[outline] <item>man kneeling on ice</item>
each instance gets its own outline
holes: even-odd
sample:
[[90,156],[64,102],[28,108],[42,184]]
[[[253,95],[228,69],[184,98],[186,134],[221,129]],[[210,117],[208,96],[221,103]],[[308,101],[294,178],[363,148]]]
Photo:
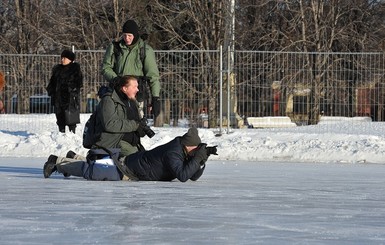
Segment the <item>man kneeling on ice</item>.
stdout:
[[201,143],[197,128],[191,128],[182,136],[178,136],[171,141],[165,144],[148,151],[143,151],[132,154],[114,161],[114,175],[119,177],[101,176],[109,171],[99,171],[97,177],[92,177],[92,173],[96,170],[89,167],[97,166],[89,161],[83,161],[82,165],[76,164],[81,167],[81,171],[78,166],[74,172],[67,162],[65,166],[57,162],[58,157],[53,155],[50,156],[44,166],[44,177],[47,178],[55,171],[61,173],[66,177],[72,175],[93,180],[132,180],[155,181],[171,181],[175,179],[184,182],[190,179],[194,181],[198,180],[203,173],[207,159],[212,154],[218,155],[216,146],[211,147],[207,147],[207,144]]

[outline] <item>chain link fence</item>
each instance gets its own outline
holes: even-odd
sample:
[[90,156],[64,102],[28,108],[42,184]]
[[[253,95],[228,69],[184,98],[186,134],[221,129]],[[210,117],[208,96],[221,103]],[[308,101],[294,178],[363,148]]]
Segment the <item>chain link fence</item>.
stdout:
[[[162,113],[160,117],[161,125],[177,126],[183,123],[192,126],[215,128],[230,127],[267,127],[266,118],[275,123],[269,126],[293,126],[317,124],[321,117],[342,117],[346,118],[363,117],[376,121],[385,121],[384,93],[384,79],[385,65],[383,53],[314,53],[246,51],[224,52],[220,49],[209,51],[183,51],[179,50],[155,51],[160,72],[162,89],[161,94]],[[60,55],[37,55],[27,54],[21,55],[1,54],[0,59],[0,68],[6,76],[5,90],[0,93],[5,106],[6,113],[21,115],[54,112],[45,90],[50,78],[52,67],[60,61]],[[98,102],[97,94],[98,88],[106,83],[100,73],[100,69],[104,51],[76,50],[77,60],[80,64],[84,75],[84,84],[81,94],[81,113],[91,113]],[[3,121],[0,125],[0,130],[7,127]]]

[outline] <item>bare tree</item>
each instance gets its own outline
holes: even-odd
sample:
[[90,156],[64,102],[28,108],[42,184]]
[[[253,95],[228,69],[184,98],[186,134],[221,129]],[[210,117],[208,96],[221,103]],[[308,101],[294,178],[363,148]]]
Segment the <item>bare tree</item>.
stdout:
[[[260,60],[260,67],[272,66],[281,66],[280,70],[271,70],[261,73],[258,78],[267,88],[275,79],[288,83],[306,81],[311,85],[311,91],[309,107],[309,124],[317,123],[320,112],[321,102],[325,99],[344,106],[348,116],[353,116],[353,95],[357,81],[363,78],[364,74],[357,74],[356,67],[363,67],[367,65],[353,56],[342,55],[336,60],[331,60],[327,53],[334,52],[365,52],[381,50],[381,46],[384,33],[384,25],[382,21],[384,14],[384,3],[380,1],[370,1],[364,0],[344,1],[340,0],[324,1],[313,0],[307,1],[301,0],[295,1],[285,0],[269,1],[258,1],[257,5],[254,1],[242,0],[238,6],[237,44],[244,49],[279,51],[286,51],[305,52],[306,56],[303,57],[303,69],[294,74],[291,72],[290,65],[293,62],[287,61],[285,66],[270,63],[276,60],[272,57],[268,60]],[[342,91],[347,97],[346,101],[337,101],[346,98],[337,95],[332,82],[346,82],[347,91]],[[332,113],[338,113],[338,108],[334,107]]]
[[105,1],[101,0],[87,0],[83,1],[71,0],[64,1],[58,0],[4,0],[0,5],[0,45],[0,51],[8,53],[56,53],[64,47],[70,47],[73,45],[78,49],[103,49],[110,40],[119,36],[122,25],[126,19],[133,18],[139,22],[146,22],[146,7],[148,1],[120,0]]
[[[129,18],[134,18],[149,35],[149,42],[156,49],[179,50],[194,50],[183,56],[181,51],[160,58],[162,78],[172,82],[171,86],[163,89],[164,97],[169,99],[176,94],[184,98],[191,98],[195,103],[171,110],[196,115],[203,108],[207,108],[210,115],[218,115],[218,97],[219,67],[214,67],[218,62],[219,57],[210,53],[199,52],[199,50],[216,50],[222,45],[227,46],[231,32],[229,26],[229,8],[231,1],[197,0],[182,1],[160,0],[135,1],[131,0],[83,0],[2,0],[0,4],[0,53],[35,54],[59,54],[63,48],[74,47],[79,50],[103,50],[112,39],[119,37],[122,24]],[[235,82],[234,86],[248,86],[248,96],[263,100],[269,95],[271,84],[277,80],[289,86],[298,81],[306,81],[312,86],[309,107],[309,123],[316,124],[324,99],[344,106],[332,107],[331,114],[336,115],[346,109],[349,115],[353,115],[353,94],[357,83],[365,79],[367,72],[371,71],[365,61],[343,53],[380,51],[385,48],[385,31],[383,19],[385,12],[384,2],[380,0],[295,0],[237,0],[235,7],[235,50],[277,51],[268,56],[264,56],[255,62],[249,54],[237,59],[236,69],[248,64],[260,72],[253,74],[244,74],[244,80]],[[37,81],[32,72],[38,70],[48,74],[51,68],[48,64],[39,64],[32,58],[28,58],[28,65],[23,65],[16,59],[11,63],[2,65],[15,68],[14,76],[18,83],[46,83],[46,81]],[[85,73],[95,81],[100,80],[98,72],[101,57],[91,54],[81,57],[84,67]],[[303,68],[300,72],[292,73],[290,55],[283,63],[276,59],[282,52],[305,52],[301,60]],[[336,91],[332,89],[335,83],[346,83],[347,91]],[[187,72],[178,75],[174,68],[183,63]],[[328,53],[339,53],[338,59],[331,60]],[[218,119],[212,116],[210,125],[216,125]],[[25,92],[26,98],[37,91]],[[266,106],[260,106],[262,116]],[[254,80],[259,82],[257,88],[253,84]]]
[[[225,36],[224,32],[226,23],[225,19],[227,8],[226,1],[199,1],[195,0],[187,1],[178,1],[156,0],[148,7],[148,14],[154,24],[154,28],[158,34],[158,47],[168,49],[196,50],[185,56],[183,53],[177,54],[171,59],[161,59],[162,63],[168,63],[164,70],[161,71],[162,78],[172,82],[173,86],[164,91],[164,97],[169,98],[174,94],[178,94],[182,97],[175,101],[172,111],[176,114],[185,113],[189,113],[192,118],[203,110],[208,110],[210,117],[209,119],[211,127],[217,124],[218,106],[218,96],[219,86],[218,67],[210,67],[210,64],[217,64],[219,56],[206,53],[200,53],[199,50],[217,50],[222,43]],[[175,74],[174,66],[178,66],[181,60],[187,61],[186,68],[189,72],[185,74]],[[192,105],[185,105],[179,106],[179,101],[183,98],[189,98],[196,103]]]

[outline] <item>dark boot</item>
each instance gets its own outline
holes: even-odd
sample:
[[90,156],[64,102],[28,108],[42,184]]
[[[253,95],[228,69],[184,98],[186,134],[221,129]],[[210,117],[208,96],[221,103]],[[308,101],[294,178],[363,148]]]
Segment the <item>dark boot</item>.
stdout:
[[59,132],[64,133],[65,133],[65,126],[59,126]]
[[70,151],[67,152],[66,157],[67,158],[72,158],[73,159],[75,157],[76,153],[70,150]]
[[76,125],[73,125],[69,126],[70,133],[71,132],[75,134]]
[[47,161],[44,165],[43,170],[43,174],[45,178],[49,178],[53,172],[57,171],[56,164],[56,160],[57,162],[58,157],[54,155],[50,155]]
[[71,175],[67,173],[63,173],[63,176],[67,178],[71,176]]

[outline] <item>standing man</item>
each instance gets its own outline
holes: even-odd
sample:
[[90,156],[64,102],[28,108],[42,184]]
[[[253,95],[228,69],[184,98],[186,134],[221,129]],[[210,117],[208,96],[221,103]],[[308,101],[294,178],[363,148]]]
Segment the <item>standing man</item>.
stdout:
[[[137,24],[134,20],[127,20],[122,27],[122,35],[120,40],[114,41],[107,47],[102,65],[102,74],[107,81],[111,84],[113,84],[117,78],[127,74],[138,76],[139,78],[139,91],[136,98],[139,103],[141,118],[144,114],[144,101],[147,99],[152,99],[149,105],[155,120],[160,113],[160,105],[159,96],[160,92],[159,71],[157,65],[153,48],[142,39],[139,34],[139,28]],[[147,86],[151,89],[148,93]]]

